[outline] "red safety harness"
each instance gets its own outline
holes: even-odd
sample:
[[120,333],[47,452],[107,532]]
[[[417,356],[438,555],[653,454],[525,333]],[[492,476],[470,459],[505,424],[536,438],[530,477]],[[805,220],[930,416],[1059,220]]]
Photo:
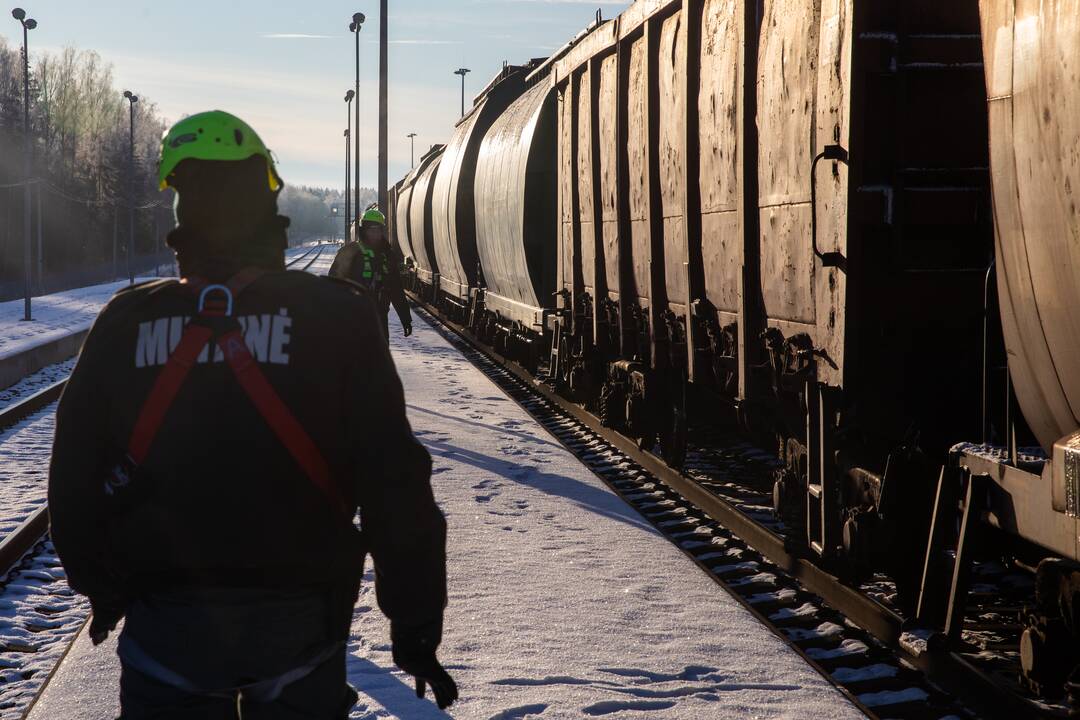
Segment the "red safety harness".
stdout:
[[140,467],[145,460],[169,410],[192,368],[214,337],[235,377],[258,411],[310,481],[329,499],[335,508],[347,516],[349,512],[340,488],[334,481],[327,463],[319,449],[271,385],[248,349],[239,323],[233,316],[234,301],[248,287],[266,273],[262,270],[251,268],[240,272],[224,285],[207,283],[197,279],[186,280],[181,283],[198,294],[198,315],[188,323],[178,344],[166,363],[141,409],[131,435],[126,460],[132,471]]

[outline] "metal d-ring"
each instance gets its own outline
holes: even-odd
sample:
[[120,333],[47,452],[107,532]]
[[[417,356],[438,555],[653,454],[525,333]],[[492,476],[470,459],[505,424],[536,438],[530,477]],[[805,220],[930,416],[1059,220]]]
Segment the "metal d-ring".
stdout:
[[205,286],[200,293],[198,303],[198,311],[200,314],[204,311],[204,307],[208,294],[212,291],[219,291],[223,292],[226,298],[226,309],[225,316],[231,317],[233,313],[233,294],[227,286],[218,284]]

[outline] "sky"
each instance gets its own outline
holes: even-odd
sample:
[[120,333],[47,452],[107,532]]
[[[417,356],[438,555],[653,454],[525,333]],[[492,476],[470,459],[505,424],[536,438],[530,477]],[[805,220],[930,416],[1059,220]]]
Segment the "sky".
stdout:
[[[115,84],[156,103],[167,121],[212,108],[230,111],[249,122],[279,158],[281,175],[289,185],[344,186],[345,92],[353,86],[355,45],[348,26],[355,11],[368,16],[361,35],[361,185],[372,187],[377,181],[377,132],[379,3],[375,0],[313,0],[306,2],[239,0],[152,2],[129,0],[21,0],[28,14],[40,24],[30,35],[31,59],[38,50],[55,51],[68,45],[97,51],[114,66]],[[416,157],[430,145],[446,141],[460,112],[461,79],[452,72],[463,66],[474,71],[466,77],[466,104],[499,71],[504,60],[516,63],[549,55],[594,20],[598,9],[608,19],[632,4],[627,0],[389,0],[389,173],[391,185],[407,173],[410,163],[409,133],[416,132]],[[0,30],[11,46],[21,42],[19,23],[9,17]]]

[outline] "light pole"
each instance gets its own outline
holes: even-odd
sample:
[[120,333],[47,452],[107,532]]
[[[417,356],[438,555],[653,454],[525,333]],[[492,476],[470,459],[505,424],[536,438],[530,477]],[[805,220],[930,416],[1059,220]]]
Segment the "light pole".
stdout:
[[466,68],[460,68],[453,73],[461,76],[461,115],[464,116],[465,98],[465,76],[472,71]]
[[31,321],[31,208],[32,199],[31,195],[32,141],[30,133],[29,104],[29,70],[28,31],[37,28],[37,21],[26,17],[26,12],[21,8],[14,8],[11,15],[22,24],[24,38],[23,51],[24,69],[24,179],[24,280],[25,284],[24,307],[24,321]]
[[129,162],[128,166],[129,184],[129,235],[126,254],[129,278],[129,283],[134,284],[133,256],[135,237],[135,189],[134,166],[134,106],[138,101],[138,97],[129,91],[125,91],[124,96],[129,102]]
[[361,141],[359,107],[360,101],[360,33],[366,17],[363,13],[357,12],[352,17],[352,21],[349,27],[355,37],[355,86],[356,104],[354,110],[355,125],[354,162],[354,204],[353,211],[355,221],[358,225],[360,218],[359,198],[360,188],[360,147]]
[[388,207],[388,56],[388,0],[381,0],[380,5],[380,79],[379,102],[379,145],[378,168],[378,201],[380,209],[385,212]]
[[349,89],[345,96],[345,100],[347,107],[347,127],[345,131],[346,145],[346,173],[345,196],[345,208],[344,219],[346,227],[346,237],[348,234],[348,226],[349,222],[351,205],[350,201],[351,175],[351,169],[350,148],[352,132],[352,103],[356,95],[356,91]]
[[417,135],[416,133],[411,133],[407,136],[410,140],[411,167],[411,168],[415,168],[415,140],[414,140]]
[[350,142],[350,129],[344,130],[346,158],[345,167],[346,168],[344,212],[343,217],[346,237],[345,242],[348,242],[348,226],[350,219],[350,201],[351,183],[350,179],[351,175]]

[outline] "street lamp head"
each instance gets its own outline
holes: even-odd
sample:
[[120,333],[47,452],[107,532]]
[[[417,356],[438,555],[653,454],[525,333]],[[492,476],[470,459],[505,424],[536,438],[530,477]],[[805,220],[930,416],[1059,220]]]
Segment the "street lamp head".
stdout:
[[453,72],[455,73],[453,74],[462,76],[464,78],[465,75],[471,72],[471,70],[466,68],[460,68],[457,70]]
[[25,20],[24,27],[28,30],[32,30],[36,28],[38,24],[36,20],[32,19]]
[[366,16],[361,12],[353,13],[352,19],[354,24],[359,28],[366,20]]
[[351,89],[346,93],[345,98],[345,102],[350,102],[354,99],[355,95],[355,91]]
[[412,138],[414,138],[418,135],[415,133],[409,133],[407,137]]
[[17,20],[21,21],[25,19],[26,15],[25,10],[21,8],[14,8],[12,11],[12,16]]

